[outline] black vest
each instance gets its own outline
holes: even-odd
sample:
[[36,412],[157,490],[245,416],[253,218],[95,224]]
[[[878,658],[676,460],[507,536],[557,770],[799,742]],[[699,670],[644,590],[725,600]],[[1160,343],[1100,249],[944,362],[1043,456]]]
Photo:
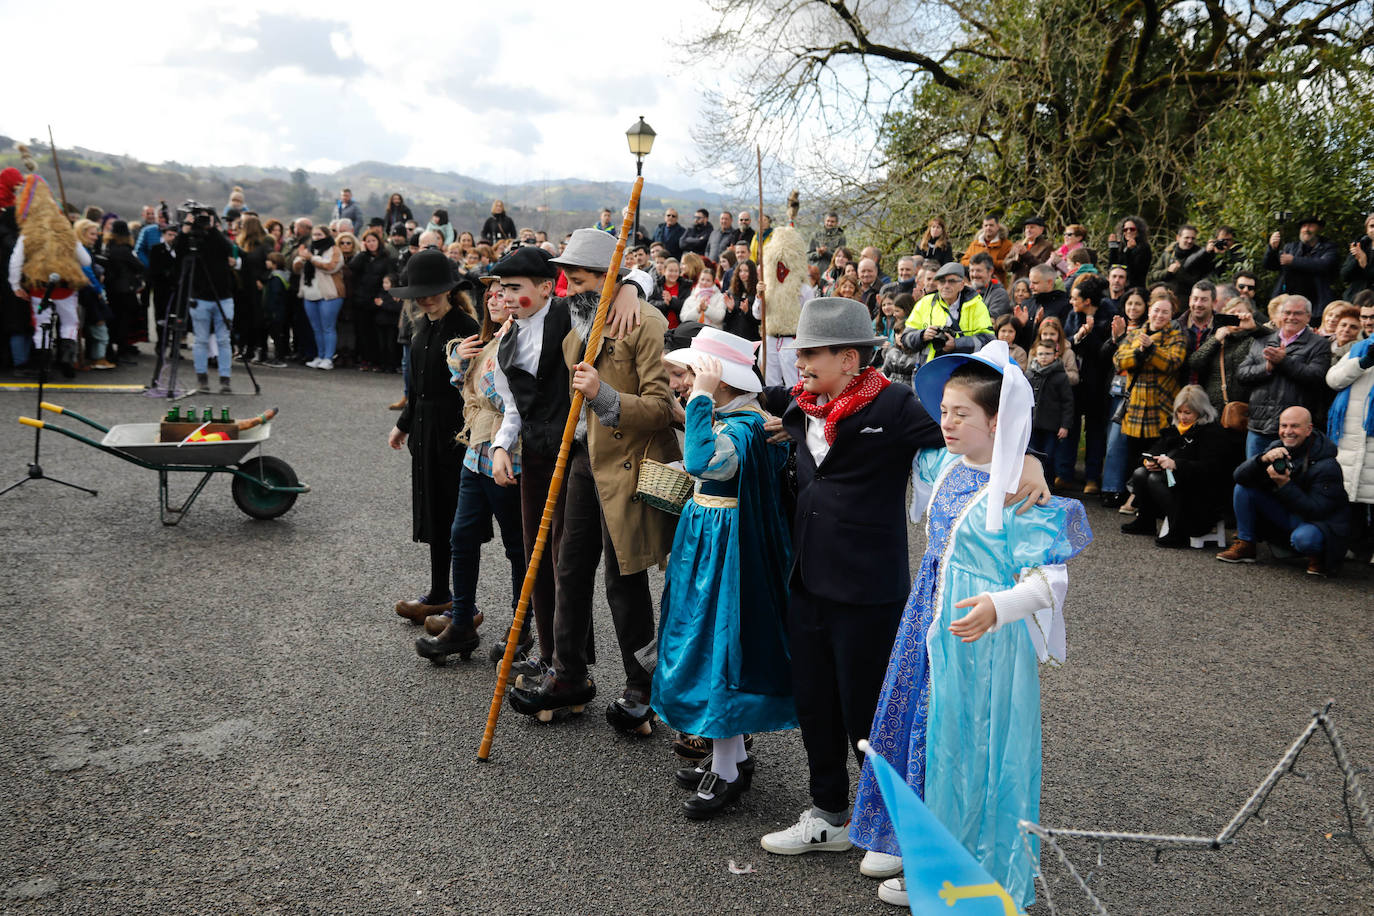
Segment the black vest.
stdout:
[[562,342],[571,328],[570,314],[565,299],[552,299],[546,307],[548,311],[543,326],[543,342],[536,376],[513,364],[515,337],[507,333],[498,348],[498,363],[505,374],[522,420],[522,450],[553,458],[557,456],[570,404],[570,374],[563,357]]

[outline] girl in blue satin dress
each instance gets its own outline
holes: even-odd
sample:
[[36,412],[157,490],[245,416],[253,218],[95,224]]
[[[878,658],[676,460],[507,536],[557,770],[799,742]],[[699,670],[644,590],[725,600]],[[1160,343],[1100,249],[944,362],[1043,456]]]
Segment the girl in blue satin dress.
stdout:
[[[1014,459],[1017,469],[1028,438],[1033,394],[1000,340],[976,354],[940,357],[918,371],[914,388],[929,412],[940,417],[947,448],[921,452],[915,461],[913,516],[925,509],[927,546],[894,644],[869,743],[900,771],[932,812],[1024,909],[1034,901],[1033,869],[1017,824],[1021,819],[1038,822],[1041,773],[1041,733],[1038,662],[1063,663],[1065,646],[1062,608],[1068,582],[1064,564],[1090,544],[1091,536],[1081,502],[1057,498],[1020,516],[1000,498]],[[894,856],[901,853],[869,763],[864,764],[851,827],[851,840],[862,848]],[[893,878],[889,888],[905,892],[901,878]]]
[[708,819],[750,787],[754,768],[743,744],[744,733],[788,729],[796,726],[784,615],[791,552],[779,489],[787,451],[768,442],[757,394],[762,385],[753,368],[753,342],[705,327],[688,348],[665,354],[665,360],[694,369],[693,391],[686,405],[684,466],[698,481],[696,492],[682,512],[667,568],[651,702],[655,711],[674,729],[712,739],[712,754],[698,766],[679,770],[675,779],[683,789],[694,790],[682,807],[688,819]]

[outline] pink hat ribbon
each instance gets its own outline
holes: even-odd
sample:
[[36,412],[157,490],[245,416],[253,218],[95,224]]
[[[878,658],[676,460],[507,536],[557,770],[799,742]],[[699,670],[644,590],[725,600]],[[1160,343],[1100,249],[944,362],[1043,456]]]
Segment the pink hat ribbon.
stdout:
[[703,339],[699,336],[692,339],[691,349],[701,351],[717,357],[725,361],[747,366],[751,366],[755,363],[752,358],[725,344],[713,340]]

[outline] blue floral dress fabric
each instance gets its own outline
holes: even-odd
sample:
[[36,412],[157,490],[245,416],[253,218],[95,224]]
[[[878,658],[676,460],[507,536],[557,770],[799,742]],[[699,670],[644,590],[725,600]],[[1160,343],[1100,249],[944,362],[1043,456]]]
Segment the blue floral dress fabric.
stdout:
[[[1024,570],[1063,563],[1086,547],[1092,538],[1081,503],[1058,498],[1021,516],[1006,508],[1002,532],[986,532],[983,510],[988,474],[939,449],[918,456],[917,471],[927,485],[939,480],[927,511],[928,543],[897,634],[869,741],[902,774],[928,807],[1024,909],[1034,901],[1033,873],[1018,826],[1019,819],[1038,821],[1041,774],[1039,660],[1028,629],[1035,621],[1016,621],[967,644],[947,631],[950,623],[968,612],[952,605],[967,598],[1010,588]],[[851,825],[851,840],[860,847],[899,856],[902,852],[868,762],[863,767]]]

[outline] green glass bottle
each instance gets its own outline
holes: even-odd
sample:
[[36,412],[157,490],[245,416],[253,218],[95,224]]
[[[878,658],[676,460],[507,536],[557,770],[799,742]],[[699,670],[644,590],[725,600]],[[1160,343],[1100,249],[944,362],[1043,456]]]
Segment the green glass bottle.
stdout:
[[213,408],[208,406],[203,409],[202,421],[206,423],[213,422]]
[[178,405],[173,405],[169,410],[165,418],[165,422],[172,423],[180,422],[180,409]]
[[221,407],[220,423],[226,424],[234,422],[231,418],[229,409],[226,405]]

